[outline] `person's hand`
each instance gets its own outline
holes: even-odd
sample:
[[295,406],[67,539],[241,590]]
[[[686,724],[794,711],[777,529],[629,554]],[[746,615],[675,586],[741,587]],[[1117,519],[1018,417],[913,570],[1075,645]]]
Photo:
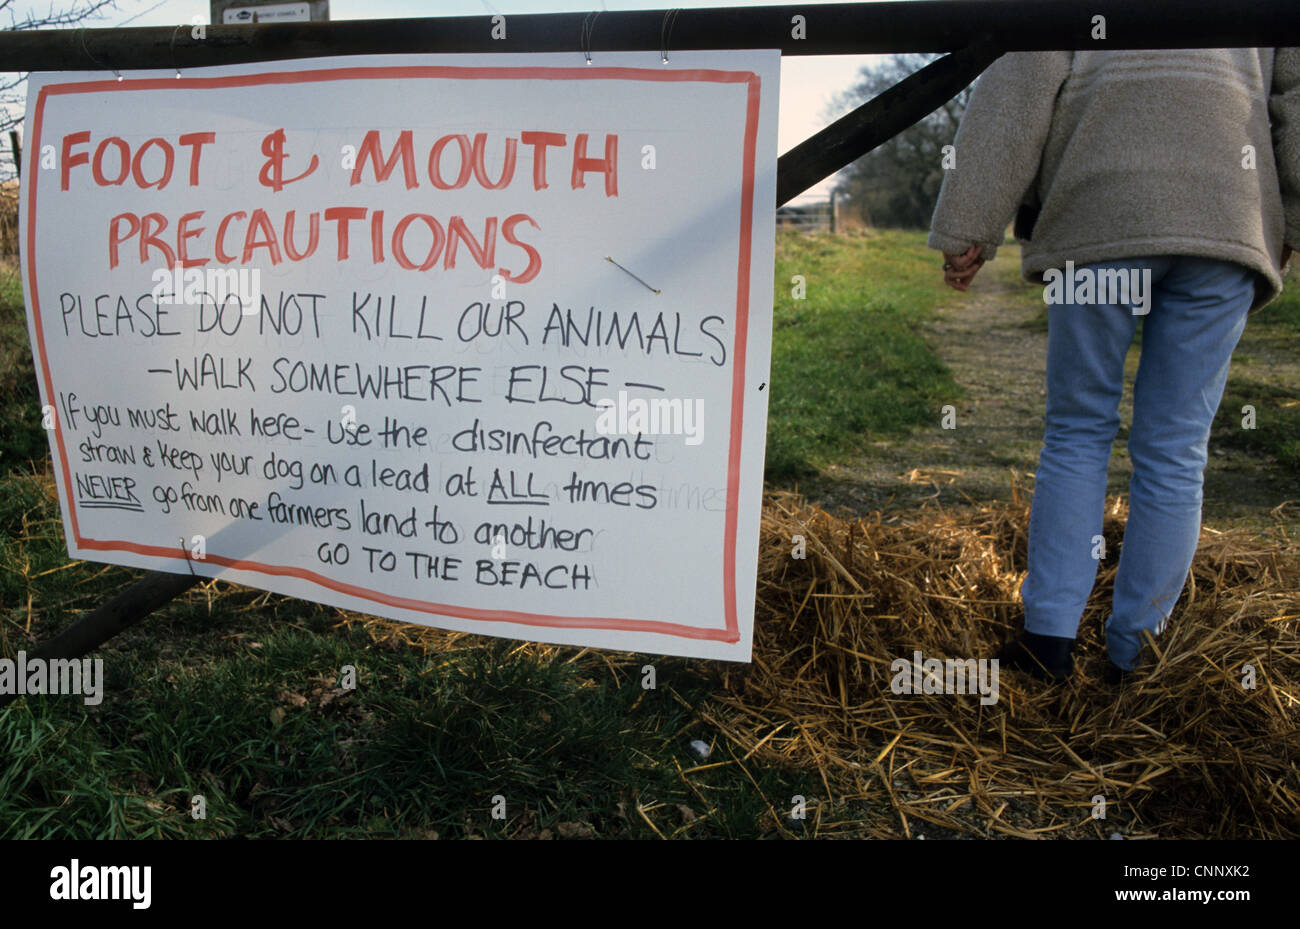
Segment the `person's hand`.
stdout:
[[943,267],[945,283],[953,288],[963,292],[967,290],[985,260],[982,256],[982,247],[973,245],[960,255],[944,253],[944,263]]

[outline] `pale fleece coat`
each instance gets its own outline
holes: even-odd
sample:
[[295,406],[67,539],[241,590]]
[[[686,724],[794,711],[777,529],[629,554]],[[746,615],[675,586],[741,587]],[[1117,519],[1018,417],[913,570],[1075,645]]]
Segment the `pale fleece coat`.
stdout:
[[[1282,292],[1282,245],[1300,250],[1300,48],[1006,53],[976,83],[955,139],[955,165],[946,170],[929,237],[929,246],[955,255],[978,243],[990,260],[1014,218],[1025,280],[1042,284],[1044,270],[1089,262],[1168,254],[1196,255],[1232,261],[1258,272],[1254,310]],[[1024,226],[1036,210],[1031,234]]]

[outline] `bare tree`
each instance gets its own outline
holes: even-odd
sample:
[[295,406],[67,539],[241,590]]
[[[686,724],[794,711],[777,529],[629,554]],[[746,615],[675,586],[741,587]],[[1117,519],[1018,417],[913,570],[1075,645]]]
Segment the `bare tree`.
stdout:
[[[847,199],[846,208],[858,212],[866,222],[880,226],[928,228],[943,177],[942,148],[953,141],[972,88],[968,88],[914,125],[844,169],[836,179],[836,190]],[[846,111],[878,95],[938,57],[932,54],[893,54],[875,68],[863,68],[855,84],[837,97],[834,110]]]
[[[52,0],[44,12],[20,11],[16,0],[0,0],[0,29],[19,31],[82,26],[116,8],[118,0],[71,0],[57,7]],[[0,182],[12,178],[16,172],[9,141],[9,131],[21,125],[24,113],[26,73],[0,72]]]

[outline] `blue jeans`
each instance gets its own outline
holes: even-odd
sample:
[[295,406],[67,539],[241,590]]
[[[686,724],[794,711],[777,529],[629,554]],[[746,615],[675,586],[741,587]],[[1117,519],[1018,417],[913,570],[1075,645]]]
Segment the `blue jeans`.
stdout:
[[1046,426],[1032,503],[1027,576],[1022,586],[1026,630],[1037,634],[1074,638],[1098,571],[1098,557],[1114,557],[1100,548],[1109,458],[1120,421],[1118,409],[1123,389],[1125,357],[1141,318],[1143,329],[1128,447],[1133,471],[1129,489],[1129,511],[1106,631],[1110,660],[1131,671],[1143,646],[1142,630],[1161,633],[1186,580],[1199,538],[1203,479],[1210,426],[1224,391],[1230,358],[1242,332],[1254,294],[1255,272],[1231,263],[1198,257],[1159,256],[1083,265],[1074,272],[1124,268],[1151,272],[1146,316],[1136,314],[1130,304],[1064,303],[1049,306]]

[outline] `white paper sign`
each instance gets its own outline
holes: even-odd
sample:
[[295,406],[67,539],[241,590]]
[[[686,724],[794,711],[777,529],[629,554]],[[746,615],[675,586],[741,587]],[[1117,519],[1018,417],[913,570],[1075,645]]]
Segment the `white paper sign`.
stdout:
[[111,77],[48,73],[30,77],[23,193],[23,266],[31,334],[70,556],[217,578],[400,620],[497,636],[742,661],[750,659],[770,356],[778,52],[652,53],[541,55],[347,57]]

